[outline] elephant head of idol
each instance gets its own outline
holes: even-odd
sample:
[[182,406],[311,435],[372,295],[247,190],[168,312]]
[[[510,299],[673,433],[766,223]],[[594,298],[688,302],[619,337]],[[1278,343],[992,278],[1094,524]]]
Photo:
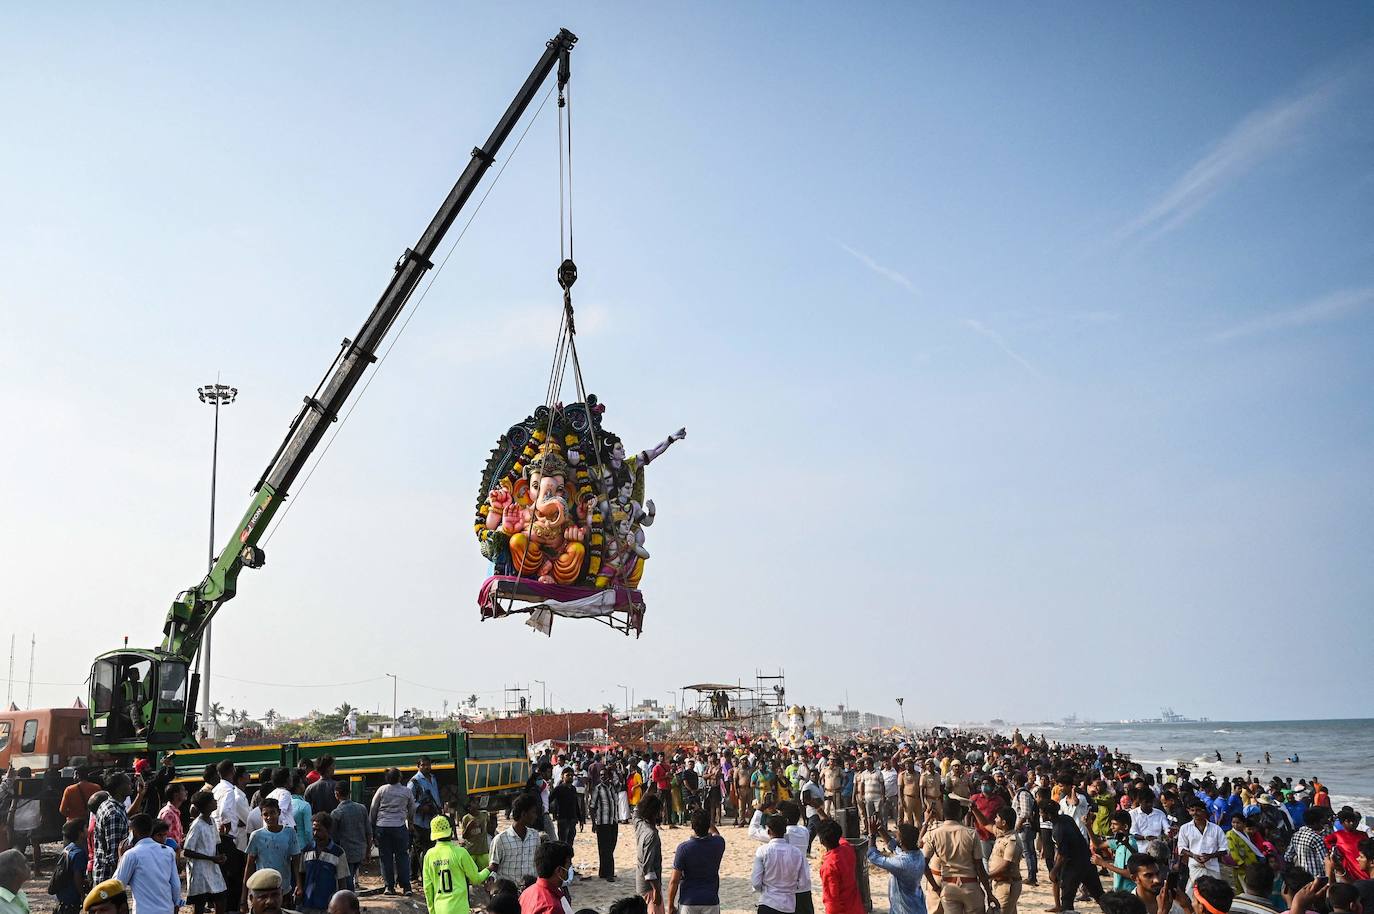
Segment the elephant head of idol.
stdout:
[[565,459],[555,450],[549,449],[544,451],[530,463],[529,472],[533,517],[532,533],[536,541],[551,543],[559,539],[564,529],[571,521],[569,510],[570,495],[567,482],[571,475],[571,468]]

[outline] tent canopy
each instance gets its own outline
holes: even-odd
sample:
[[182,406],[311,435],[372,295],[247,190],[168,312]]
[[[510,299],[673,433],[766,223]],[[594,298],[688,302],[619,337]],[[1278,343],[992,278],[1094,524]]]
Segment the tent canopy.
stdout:
[[732,684],[700,683],[699,684],[687,685],[680,687],[684,690],[701,691],[747,691],[744,687]]

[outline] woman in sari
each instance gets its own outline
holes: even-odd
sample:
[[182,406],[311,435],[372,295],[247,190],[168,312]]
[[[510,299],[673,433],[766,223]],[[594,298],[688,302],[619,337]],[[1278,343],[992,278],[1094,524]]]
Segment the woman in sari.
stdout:
[[1228,850],[1232,862],[1231,881],[1236,893],[1245,892],[1245,876],[1248,869],[1252,866],[1268,864],[1259,848],[1249,836],[1249,820],[1242,814],[1235,814],[1231,820],[1231,828],[1226,837]]
[[681,769],[673,770],[670,782],[670,790],[672,809],[672,813],[669,819],[669,827],[674,827],[679,823],[684,822],[684,809],[685,807]]
[[644,795],[644,778],[636,765],[630,765],[626,785],[629,806],[633,809],[637,808]]

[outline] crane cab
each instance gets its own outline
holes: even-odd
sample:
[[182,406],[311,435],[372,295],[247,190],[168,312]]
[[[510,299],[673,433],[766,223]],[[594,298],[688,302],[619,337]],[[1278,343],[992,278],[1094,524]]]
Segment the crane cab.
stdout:
[[188,662],[181,657],[159,651],[122,649],[104,654],[96,659],[91,671],[89,710],[92,750],[119,755],[144,754],[153,751],[185,747],[196,732],[195,696],[198,692],[198,675],[190,673]]

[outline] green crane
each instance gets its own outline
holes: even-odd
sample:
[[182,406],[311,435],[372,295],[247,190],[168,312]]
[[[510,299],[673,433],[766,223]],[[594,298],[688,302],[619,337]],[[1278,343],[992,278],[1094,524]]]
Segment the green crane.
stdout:
[[390,282],[354,338],[344,340],[331,365],[290,426],[286,436],[254,488],[247,510],[201,583],[177,595],[167,614],[161,646],[151,649],[119,649],[98,656],[90,674],[89,726],[93,752],[124,759],[195,746],[198,723],[195,705],[200,679],[190,669],[207,626],[221,606],[236,595],[240,571],[263,566],[266,556],[258,542],[331,423],[336,420],[425,273],[432,268],[437,249],[503,145],[556,66],[560,106],[570,74],[570,55],[577,37],[565,29],[548,42],[544,52],[484,144],[472,150],[470,161],[413,248],[408,248],[397,261]]

